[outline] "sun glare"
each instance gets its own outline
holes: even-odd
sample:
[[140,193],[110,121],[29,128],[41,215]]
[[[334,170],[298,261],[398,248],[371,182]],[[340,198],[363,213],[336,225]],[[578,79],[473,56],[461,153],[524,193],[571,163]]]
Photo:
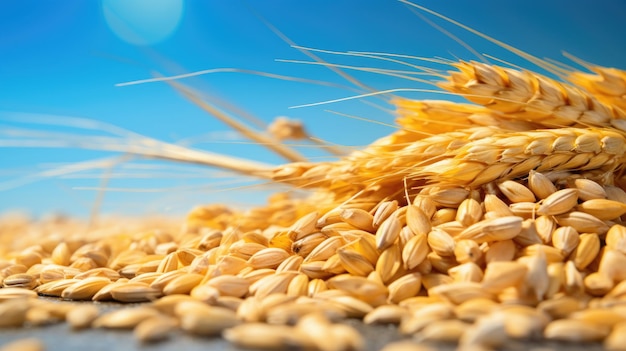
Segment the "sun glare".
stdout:
[[183,14],[184,4],[184,0],[102,0],[103,15],[110,29],[121,39],[131,44],[138,45],[151,45],[156,44],[170,37],[176,30]]

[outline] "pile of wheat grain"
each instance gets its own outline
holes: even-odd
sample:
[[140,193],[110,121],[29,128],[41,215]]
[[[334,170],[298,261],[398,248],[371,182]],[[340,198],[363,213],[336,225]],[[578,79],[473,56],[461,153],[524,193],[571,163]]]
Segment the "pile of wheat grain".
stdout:
[[[17,247],[3,252],[0,262],[0,327],[15,327],[67,321],[73,328],[110,328],[133,329],[138,339],[147,342],[163,339],[175,329],[201,335],[219,335],[240,346],[273,348],[288,346],[325,350],[363,350],[362,335],[340,321],[345,318],[362,318],[365,323],[397,324],[399,332],[421,343],[438,342],[458,343],[461,348],[497,349],[511,339],[543,339],[567,341],[603,341],[606,349],[626,349],[626,228],[621,220],[626,211],[626,197],[621,176],[626,149],[625,72],[597,67],[598,75],[571,74],[572,86],[530,72],[473,62],[459,62],[441,88],[466,96],[474,105],[437,101],[396,100],[400,130],[336,162],[288,164],[278,168],[270,175],[275,181],[315,190],[309,199],[296,200],[283,193],[272,196],[267,206],[240,213],[220,205],[194,208],[181,229],[131,231],[120,228],[95,236],[69,224],[41,225],[3,218],[1,240]],[[66,300],[149,302],[140,306],[102,314],[96,305],[61,304],[37,299],[38,295],[59,297]],[[394,349],[418,344],[389,345]]]

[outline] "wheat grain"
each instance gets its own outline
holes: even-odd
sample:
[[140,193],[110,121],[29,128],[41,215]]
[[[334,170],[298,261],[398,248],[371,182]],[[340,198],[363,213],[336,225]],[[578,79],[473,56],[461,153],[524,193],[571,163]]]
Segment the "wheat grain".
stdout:
[[15,340],[3,345],[0,350],[5,351],[43,351],[46,349],[44,343],[40,340],[36,338],[25,338],[21,339]]
[[610,330],[609,328],[582,320],[566,319],[558,319],[548,324],[544,332],[544,338],[551,340],[557,340],[569,342],[581,342],[598,341],[603,339],[609,334]]

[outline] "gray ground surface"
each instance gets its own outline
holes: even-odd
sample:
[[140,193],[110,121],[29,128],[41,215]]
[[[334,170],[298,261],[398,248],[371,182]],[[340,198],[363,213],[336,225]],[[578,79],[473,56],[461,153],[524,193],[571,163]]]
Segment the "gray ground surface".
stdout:
[[[129,331],[121,331],[101,329],[91,329],[80,331],[72,331],[67,324],[62,323],[42,327],[11,329],[0,329],[0,346],[17,339],[37,337],[44,343],[47,351],[102,351],[106,350],[127,351],[155,351],[176,350],[180,351],[243,350],[251,350],[239,348],[220,338],[207,338],[192,336],[182,333],[175,333],[166,341],[147,345],[139,343]],[[348,320],[347,323],[357,328],[365,338],[367,351],[379,350],[388,343],[402,339],[395,326],[370,326],[356,320]],[[524,342],[514,342],[506,346],[508,351],[527,350],[541,351],[552,350],[587,350],[598,351],[603,349],[599,344],[571,344]],[[455,345],[431,345],[441,350],[455,350]],[[122,308],[127,305],[105,304],[99,306],[105,309]]]

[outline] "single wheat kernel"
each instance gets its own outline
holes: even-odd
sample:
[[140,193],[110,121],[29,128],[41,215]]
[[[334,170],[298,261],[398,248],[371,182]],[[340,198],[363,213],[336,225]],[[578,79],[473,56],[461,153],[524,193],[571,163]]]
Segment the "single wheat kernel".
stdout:
[[70,263],[71,251],[70,253],[69,246],[64,242],[60,242],[51,253],[51,259],[53,263],[62,266],[68,266]]
[[482,252],[476,242],[472,240],[460,240],[456,242],[454,249],[454,255],[458,263],[462,263],[475,262],[479,261],[482,257]]
[[446,232],[438,228],[434,228],[428,233],[427,240],[428,244],[432,251],[441,256],[454,256],[456,243],[454,239]]
[[92,298],[93,301],[106,301],[113,300],[112,296],[111,295],[111,290],[116,287],[126,283],[129,281],[127,278],[123,278],[119,279],[115,282],[109,284],[100,289]]
[[409,240],[405,245],[402,251],[402,260],[404,264],[404,269],[412,269],[416,267],[425,260],[426,257],[430,250],[430,249],[427,243],[427,234],[417,234]]
[[580,237],[578,232],[574,228],[567,226],[563,226],[565,227],[560,227],[555,230],[552,235],[552,245],[556,248],[561,250],[564,256],[569,256],[577,247],[580,241]]
[[565,290],[568,294],[572,295],[581,294],[584,290],[584,284],[583,277],[580,271],[576,267],[573,261],[569,260],[566,263],[564,267],[565,286]]
[[512,262],[502,261],[494,261],[487,264],[484,274],[484,277],[481,284],[486,291],[493,293],[497,293],[505,288],[512,286],[516,286],[522,282],[528,272],[527,266],[521,263],[513,261]]
[[222,295],[238,297],[243,297],[248,291],[250,284],[247,280],[241,277],[236,276],[232,275],[222,275],[209,279],[206,284],[215,287],[220,293]]
[[607,198],[607,194],[605,190],[601,185],[597,183],[592,180],[588,179],[579,178],[574,180],[574,187],[578,190],[579,196],[581,200],[585,201],[593,199],[602,199]]
[[449,319],[453,317],[453,310],[450,304],[442,302],[435,302],[419,307],[411,312],[410,316],[402,320],[399,329],[400,333],[406,335],[415,334],[434,322]]
[[308,235],[298,240],[294,241],[291,247],[291,251],[300,256],[290,256],[293,257],[305,257],[311,253],[319,244],[328,238],[328,236],[321,232],[317,232]]
[[573,209],[578,203],[578,191],[575,189],[563,189],[555,192],[544,199],[541,204],[537,210],[537,214],[542,215],[546,215],[550,216],[554,215],[558,215],[566,213]]
[[379,275],[381,279],[384,283],[389,283],[392,279],[399,271],[402,267],[400,247],[396,245],[393,245],[382,252],[376,263],[375,270]]
[[480,317],[488,314],[498,306],[498,305],[494,300],[486,298],[477,298],[468,300],[460,304],[454,308],[454,313],[457,318],[462,321],[469,323],[473,323]]
[[[538,233],[538,228],[537,223],[540,218],[549,218],[545,216],[541,216],[536,219],[538,220],[531,219],[527,219],[523,221],[522,225],[522,229],[516,237],[512,239],[515,243],[522,247],[531,245],[545,243],[541,237],[545,235],[546,236],[551,237],[551,233],[542,233],[542,236]],[[552,220],[551,222],[555,224]]]
[[471,239],[477,241],[478,243],[511,239],[518,235],[521,231],[522,227],[522,219],[515,216],[507,216],[479,222],[469,227],[458,235],[455,239]]
[[46,349],[44,344],[41,340],[34,338],[25,338],[21,339],[15,340],[5,344],[0,348],[1,351],[43,351]]
[[605,308],[588,308],[584,310],[577,311],[573,313],[568,316],[569,319],[578,320],[588,322],[594,325],[601,326],[609,328],[613,328],[617,324],[626,321],[626,316],[618,312]]
[[575,250],[571,253],[570,258],[574,263],[578,270],[582,270],[586,268],[596,257],[600,251],[600,239],[598,235],[594,233],[585,233],[580,235],[580,241],[578,245]]
[[609,250],[604,250],[599,265],[598,272],[610,278],[615,282],[620,282],[626,278],[626,273],[619,267],[624,267],[626,264],[626,255],[616,250],[607,249]]
[[591,199],[584,202],[577,206],[577,210],[588,214],[597,218],[601,220],[612,220],[617,218],[621,216],[626,213],[626,204],[617,201],[606,199]]
[[485,261],[488,265],[493,262],[504,261],[512,261],[516,254],[517,250],[515,243],[511,240],[494,241],[488,245],[485,254],[484,252]]
[[376,248],[379,250],[383,250],[389,247],[394,244],[399,235],[402,228],[401,222],[399,221],[397,217],[392,215],[380,224],[376,232]]
[[185,314],[179,314],[180,324],[181,329],[187,332],[194,334],[207,336],[218,335],[227,328],[230,328],[240,323],[239,319],[237,318],[236,313],[229,309],[217,307],[212,307],[205,309],[185,309]]
[[555,218],[557,222],[560,226],[570,226],[577,230],[580,233],[589,233],[604,234],[608,231],[609,227],[605,222],[601,220],[596,217],[586,213],[578,211],[573,211],[564,215],[556,216]]
[[331,236],[326,239],[315,247],[305,258],[304,262],[315,261],[322,261],[326,260],[335,254],[338,248],[346,244],[345,240],[340,236]]
[[258,297],[262,298],[275,293],[286,293],[288,288],[289,284],[294,277],[298,275],[298,272],[285,271],[285,272],[278,273],[265,277],[254,283],[250,285],[249,289],[249,293]]
[[450,320],[441,320],[435,321],[425,327],[415,335],[415,340],[421,342],[434,342],[457,343],[464,333],[471,325],[460,320],[452,319]]
[[403,318],[405,318],[410,314],[406,309],[396,305],[383,305],[377,307],[373,310],[364,316],[363,322],[367,324],[399,324]]
[[88,277],[105,277],[112,281],[115,281],[120,278],[119,273],[109,268],[103,267],[92,269],[91,270],[79,273],[74,276],[75,279],[84,279]]
[[189,273],[178,276],[170,281],[163,287],[162,292],[164,295],[181,294],[187,294],[201,282],[204,276],[199,274],[193,273]]
[[69,310],[66,315],[66,321],[74,330],[82,329],[90,327],[92,323],[98,316],[100,312],[96,306],[92,305],[79,305]]
[[129,308],[117,310],[101,315],[92,322],[93,327],[99,328],[122,329],[131,329],[144,320],[153,317],[158,316],[159,312],[155,309],[148,307],[136,307],[134,308]]
[[561,319],[566,317],[575,312],[580,310],[584,307],[584,303],[578,299],[573,297],[566,296],[562,296],[562,297],[545,300],[539,303],[537,307],[538,310],[542,311],[554,319]]
[[615,351],[620,350],[624,350],[624,346],[626,345],[626,322],[620,322],[613,327],[612,330],[608,336],[604,341],[603,345],[606,350]]
[[58,280],[47,283],[41,285],[36,288],[37,293],[48,296],[52,296],[61,297],[64,290],[68,287],[81,281],[77,279],[64,279],[62,280]]
[[604,339],[610,334],[610,328],[583,320],[565,319],[561,319],[550,322],[544,330],[544,338],[551,340],[556,340],[568,342],[582,342],[599,341]]
[[482,269],[476,263],[472,262],[467,262],[451,268],[448,270],[448,274],[454,281],[459,282],[465,281],[466,282],[479,282],[483,280],[484,275]]
[[544,174],[531,170],[529,173],[528,181],[528,185],[529,189],[533,192],[538,199],[545,199],[550,195],[557,191],[557,189],[553,182],[546,176]]
[[374,228],[377,228],[389,217],[398,209],[398,202],[394,200],[392,201],[385,201],[381,203],[377,208],[373,216],[373,224]]
[[501,347],[509,340],[505,328],[505,321],[502,314],[498,315],[490,315],[479,318],[477,321],[464,332],[459,341],[459,346],[461,349],[468,348],[479,348],[496,349]]
[[384,346],[380,351],[433,351],[437,349],[416,342],[410,341],[403,340],[405,341],[398,341],[392,342]]
[[95,294],[99,292],[102,288],[110,284],[111,282],[108,278],[104,277],[90,277],[80,280],[64,289],[61,295],[62,299],[75,300],[91,300]]
[[448,301],[453,304],[458,305],[466,301],[478,298],[496,299],[494,295],[482,287],[480,283],[472,282],[453,282],[453,283],[437,286],[429,290],[429,294],[435,297],[441,298],[443,300]]
[[129,283],[117,285],[110,290],[111,297],[115,300],[121,302],[142,302],[151,301],[163,295],[159,289],[154,288],[147,284],[143,283],[139,283],[135,282],[133,283],[127,282]]
[[272,349],[280,349],[291,345],[295,338],[295,328],[282,325],[272,325],[260,323],[247,323],[223,330],[222,336],[230,342],[240,347],[249,348]]
[[318,294],[327,290],[328,290],[328,288],[327,284],[324,280],[320,279],[313,279],[308,282],[306,293],[306,296],[313,297],[317,296]]
[[19,273],[13,274],[8,276],[4,278],[3,283],[3,288],[20,288],[31,289],[35,288],[38,284],[36,279],[33,275],[26,273]]
[[388,291],[386,287],[382,284],[364,277],[352,276],[348,274],[344,274],[333,277],[326,282],[329,289],[338,289],[343,291],[364,301],[374,298],[379,295],[385,295],[386,297]]
[[408,205],[406,212],[406,217],[407,225],[413,234],[417,235],[424,234],[428,234],[431,229],[430,216],[419,207],[416,205]]
[[510,201],[514,203],[521,202],[535,202],[535,197],[531,190],[525,186],[515,181],[507,180],[497,184],[497,186],[500,190]]
[[178,323],[176,319],[169,317],[159,316],[149,318],[139,323],[134,329],[133,333],[136,339],[137,339],[141,342],[148,343],[155,342],[167,339]]
[[541,338],[544,329],[551,319],[543,313],[532,307],[520,305],[513,305],[511,306],[503,306],[503,308],[495,313],[504,315],[505,329],[507,336],[514,339],[536,339]]
[[367,303],[354,297],[346,295],[331,296],[326,299],[332,305],[336,307],[345,312],[347,317],[352,318],[363,318],[365,315],[373,310],[373,307]]

